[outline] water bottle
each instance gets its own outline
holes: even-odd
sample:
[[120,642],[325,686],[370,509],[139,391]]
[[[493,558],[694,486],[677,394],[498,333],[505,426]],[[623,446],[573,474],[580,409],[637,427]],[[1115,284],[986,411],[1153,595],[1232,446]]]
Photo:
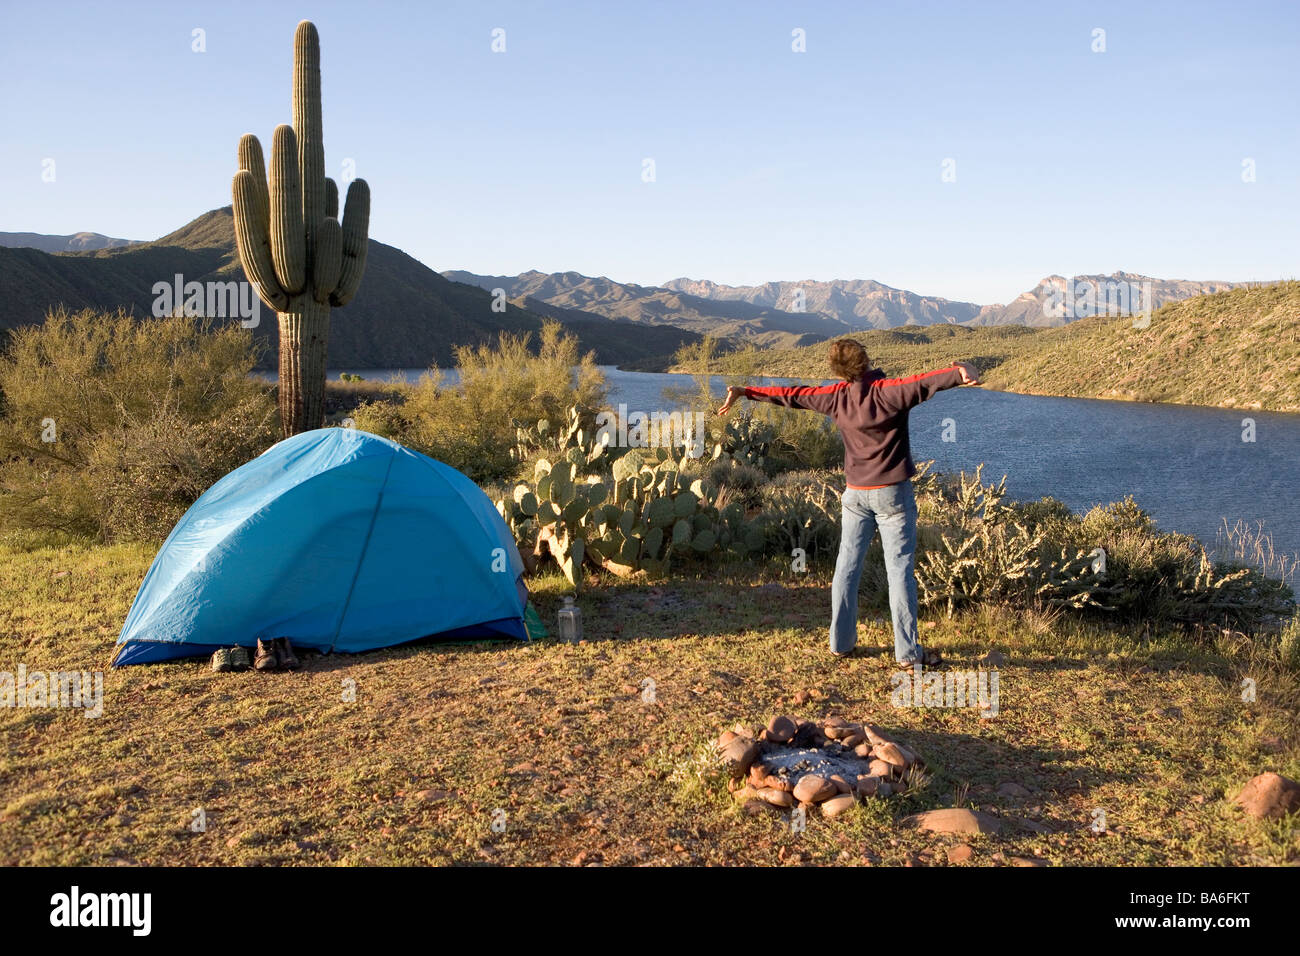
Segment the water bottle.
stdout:
[[573,596],[564,596],[563,605],[558,612],[558,631],[560,640],[564,642],[577,643],[582,639],[582,629],[580,608],[574,605]]

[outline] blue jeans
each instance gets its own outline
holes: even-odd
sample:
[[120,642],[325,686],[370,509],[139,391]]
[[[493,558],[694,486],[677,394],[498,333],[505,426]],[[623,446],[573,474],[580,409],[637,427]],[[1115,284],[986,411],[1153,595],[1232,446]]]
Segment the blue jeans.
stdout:
[[917,589],[914,572],[917,529],[917,507],[911,480],[906,480],[884,488],[867,490],[847,488],[842,497],[842,535],[832,586],[831,651],[847,654],[857,642],[857,597],[863,562],[878,527],[880,531],[887,576],[889,601],[894,633],[894,647],[896,662],[909,664],[920,658],[922,653],[917,637]]

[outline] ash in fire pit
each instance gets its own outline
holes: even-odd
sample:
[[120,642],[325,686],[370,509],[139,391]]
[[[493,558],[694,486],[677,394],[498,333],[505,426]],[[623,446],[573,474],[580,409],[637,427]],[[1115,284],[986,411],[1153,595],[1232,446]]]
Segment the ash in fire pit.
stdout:
[[779,747],[762,755],[751,768],[751,774],[756,770],[765,776],[774,775],[783,778],[796,780],[803,775],[812,774],[827,778],[839,774],[850,780],[855,780],[860,775],[868,775],[870,771],[869,763],[857,757],[850,752],[846,754],[835,754],[826,749],[808,748]]
[[773,718],[757,738],[742,730],[724,732],[717,743],[732,778],[728,786],[739,802],[752,812],[766,804],[780,808],[820,806],[824,816],[831,818],[852,806],[860,798],[887,797],[902,789],[907,776],[924,763],[911,750],[888,737],[876,725],[853,723],[837,716],[816,723],[783,716]]

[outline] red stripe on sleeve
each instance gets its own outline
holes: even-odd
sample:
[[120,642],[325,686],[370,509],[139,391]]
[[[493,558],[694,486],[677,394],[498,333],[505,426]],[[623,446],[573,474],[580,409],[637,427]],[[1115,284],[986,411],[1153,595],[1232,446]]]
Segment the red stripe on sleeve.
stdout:
[[765,387],[755,386],[745,388],[746,397],[752,397],[751,393],[769,396],[786,396],[794,394],[814,395],[823,394],[830,394],[848,387],[848,382],[842,382],[834,385],[813,387],[807,386],[769,386]]
[[955,370],[958,367],[954,365],[949,367],[928,372],[901,378],[887,379],[882,379],[874,381],[870,383],[871,387],[876,387],[893,386],[907,384],[935,375],[947,373]]

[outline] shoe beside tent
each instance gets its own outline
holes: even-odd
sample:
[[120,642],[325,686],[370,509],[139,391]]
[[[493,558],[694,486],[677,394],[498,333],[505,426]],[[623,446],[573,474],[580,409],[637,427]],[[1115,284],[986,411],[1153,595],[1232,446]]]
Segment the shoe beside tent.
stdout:
[[351,428],[326,428],[291,436],[217,482],[190,508],[170,534],[145,577],[119,637],[115,666],[210,654],[218,648],[287,636],[294,647],[324,651],[361,652],[423,638],[528,638],[524,620],[527,604],[522,565],[511,531],[486,494],[461,472],[391,441]]

